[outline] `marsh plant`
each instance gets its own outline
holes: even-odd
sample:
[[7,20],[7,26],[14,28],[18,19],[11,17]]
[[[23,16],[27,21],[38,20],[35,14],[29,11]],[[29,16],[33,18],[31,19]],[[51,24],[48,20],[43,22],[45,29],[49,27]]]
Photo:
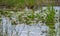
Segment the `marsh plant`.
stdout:
[[[21,11],[6,11],[0,10],[0,23],[2,20],[1,21],[2,17],[1,19],[2,16],[8,17],[11,21],[13,26],[14,25],[17,25],[17,23],[21,24],[24,23],[28,25],[38,23],[40,23],[41,20],[43,24],[44,23],[50,28],[49,33],[50,35],[48,36],[54,36],[55,34],[55,25],[54,27],[55,23],[55,18],[54,18],[56,10],[52,7],[54,6],[47,6],[47,8],[43,10],[42,9],[42,5],[41,7],[42,4],[41,3],[45,1],[39,0],[17,0],[19,1],[15,0],[0,0],[0,5],[3,5],[9,8],[15,8],[16,9],[20,8],[24,9]],[[36,7],[40,6],[40,11],[39,12],[35,12],[34,7],[35,6]],[[31,9],[28,11],[24,10],[25,9],[23,8],[28,7],[28,9]],[[38,3],[38,1],[39,1],[39,2]]]
[[[55,18],[54,20],[55,12],[56,12],[53,7],[47,7],[47,9],[43,10],[42,14],[40,10],[38,13],[37,13],[32,10],[28,11],[23,10],[23,11],[14,12],[13,10],[13,12],[9,11],[1,11],[0,9],[0,18],[3,16],[8,17],[9,17],[12,21],[13,19],[12,24],[17,24],[17,22],[18,20],[20,24],[23,23],[27,23],[25,24],[29,25],[33,23],[37,23],[41,21],[43,22],[41,23],[46,23],[46,25],[50,27],[50,34],[53,34],[55,33],[55,29],[54,31],[55,27],[54,24],[55,26]],[[14,20],[12,17],[14,13],[16,18]],[[46,14],[46,15],[45,16],[45,14]],[[0,20],[1,20],[2,19],[0,19]],[[54,35],[52,35],[52,36],[53,36]]]

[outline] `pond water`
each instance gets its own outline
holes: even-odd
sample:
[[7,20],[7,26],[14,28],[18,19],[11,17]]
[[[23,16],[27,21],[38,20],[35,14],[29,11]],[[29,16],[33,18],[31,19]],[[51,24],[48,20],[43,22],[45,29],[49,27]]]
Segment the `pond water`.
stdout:
[[[12,25],[11,26],[11,21],[6,17],[2,17],[2,24],[4,24],[0,26],[0,33],[2,33],[3,36],[48,36],[49,28],[49,27],[44,24],[45,25],[42,25],[43,23],[32,24],[31,26],[27,25],[23,23],[24,24]],[[60,32],[59,34],[60,29],[58,28],[59,26],[59,19],[58,21],[55,26],[56,30],[56,36],[59,36]],[[55,15],[59,16],[60,7],[55,6],[54,8],[57,10],[59,11],[55,13],[57,14]],[[47,7],[42,7],[45,9]],[[60,18],[56,18],[58,19]],[[3,27],[3,31],[2,30]],[[38,11],[39,11],[39,10],[38,9]],[[1,32],[1,31],[2,31],[2,32]]]

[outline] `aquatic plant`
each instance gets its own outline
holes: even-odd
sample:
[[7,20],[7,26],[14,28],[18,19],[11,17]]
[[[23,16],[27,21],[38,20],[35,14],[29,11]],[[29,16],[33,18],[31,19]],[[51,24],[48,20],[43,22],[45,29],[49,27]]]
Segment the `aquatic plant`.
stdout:
[[[55,26],[54,25],[55,25],[55,18],[54,17],[55,16],[55,12],[56,12],[55,9],[53,8],[53,6],[51,7],[49,6],[49,7],[47,7],[47,9],[44,10],[42,10],[42,6],[41,6],[42,4],[41,5],[42,1],[40,0],[39,2],[38,1],[37,2],[35,0],[19,0],[17,1],[17,0],[14,0],[12,1],[12,0],[5,0],[5,1],[4,0],[2,1],[0,0],[0,4],[8,6],[10,8],[10,7],[16,8],[16,9],[20,7],[20,8],[24,8],[26,5],[29,9],[32,8],[32,10],[31,10],[27,12],[27,11],[24,10],[23,11],[20,11],[19,12],[17,11],[17,12],[15,12],[13,11],[13,13],[11,11],[3,11],[3,10],[0,10],[0,18],[1,18],[2,16],[9,17],[11,21],[12,20],[13,21],[12,24],[14,25],[14,24],[17,24],[17,21],[19,21],[19,24],[24,23],[26,24],[29,25],[33,23],[34,24],[34,23],[38,23],[39,21],[42,21],[42,23],[46,23],[47,26],[51,29],[49,30],[50,35],[49,36],[54,36],[55,35]],[[40,9],[41,11],[39,13],[35,13],[33,8],[34,5],[37,5],[38,6],[40,5],[41,7],[40,7],[41,9]],[[17,14],[15,15],[16,19],[13,20],[13,19],[11,18],[13,14]],[[44,14],[46,14],[45,16]],[[1,22],[1,19],[0,19]],[[43,14],[43,13],[45,13]],[[40,1],[41,1],[41,2]],[[47,16],[46,15],[47,15]],[[46,16],[46,17],[45,17]]]

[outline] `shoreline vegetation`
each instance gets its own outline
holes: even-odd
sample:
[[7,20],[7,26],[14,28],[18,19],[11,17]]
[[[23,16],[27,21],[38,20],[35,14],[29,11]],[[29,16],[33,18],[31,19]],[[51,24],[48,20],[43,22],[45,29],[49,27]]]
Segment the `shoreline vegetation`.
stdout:
[[[17,10],[17,9],[20,10],[20,9],[24,9],[26,6],[28,9],[38,9],[38,8],[41,8],[42,6],[47,6],[49,4],[50,5],[54,4],[54,5],[58,5],[58,1],[55,0],[55,1],[54,0],[0,0],[0,9],[4,9],[5,7],[6,9],[8,8],[8,9],[11,9],[13,10],[16,9]],[[57,2],[57,3],[56,2]],[[56,3],[56,4],[55,4]]]
[[[27,25],[30,25],[31,23],[40,23],[41,20],[43,24],[45,23],[50,29],[49,31],[51,35],[48,36],[54,36],[55,35],[55,26],[54,25],[55,25],[55,22],[58,22],[56,21],[55,16],[56,13],[55,12],[58,12],[54,9],[54,5],[55,5],[54,0],[50,1],[50,0],[47,1],[47,0],[46,1],[45,0],[0,0],[0,8],[1,10],[0,10],[0,18],[1,18],[0,21],[3,21],[1,20],[2,19],[2,16],[8,17],[11,21],[12,22],[12,25],[17,25],[17,21],[18,21],[18,23],[26,23]],[[45,4],[48,4],[46,5],[47,7],[46,10],[42,10],[42,7],[45,6]],[[24,11],[24,9],[27,7],[28,9],[31,9],[27,11],[26,10]],[[41,10],[41,11],[38,12],[38,13],[35,12],[35,10]],[[15,10],[12,12],[12,11],[5,11],[5,10],[9,10],[10,9],[10,10]],[[17,12],[19,10],[19,12]],[[48,23],[46,23],[47,21]],[[52,23],[49,23],[52,22]],[[42,6],[42,5],[44,5]],[[22,10],[20,11],[20,10]],[[14,17],[16,17],[14,18]]]

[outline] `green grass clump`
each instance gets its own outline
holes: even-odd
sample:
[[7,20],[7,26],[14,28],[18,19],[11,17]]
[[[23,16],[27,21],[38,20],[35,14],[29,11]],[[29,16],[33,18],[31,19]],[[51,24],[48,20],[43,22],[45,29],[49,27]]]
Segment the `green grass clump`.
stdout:
[[53,7],[52,5],[52,7],[48,7],[47,9],[49,14],[47,14],[46,21],[46,25],[50,28],[49,33],[50,35],[48,36],[54,36],[55,34],[55,18],[54,18],[56,10],[55,12],[55,9]]

